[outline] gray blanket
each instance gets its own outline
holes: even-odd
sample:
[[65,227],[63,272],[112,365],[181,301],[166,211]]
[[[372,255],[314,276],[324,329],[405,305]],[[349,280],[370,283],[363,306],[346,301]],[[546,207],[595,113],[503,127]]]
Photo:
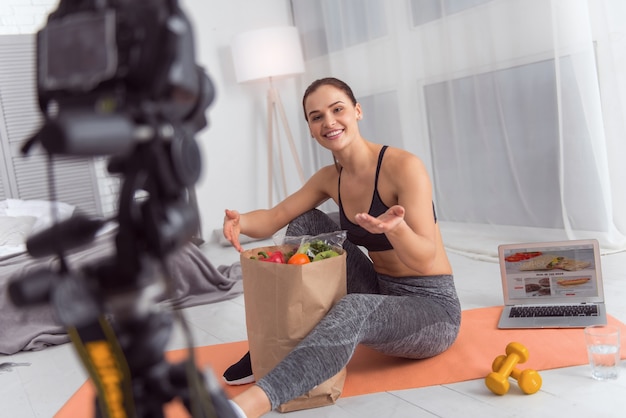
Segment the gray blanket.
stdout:
[[[24,350],[40,350],[48,346],[66,343],[69,339],[65,330],[56,319],[55,311],[48,305],[18,309],[10,300],[8,294],[8,285],[10,280],[21,276],[37,268],[56,265],[57,261],[51,258],[34,260],[26,254],[0,260],[0,354],[11,354]],[[171,275],[171,291],[163,301],[168,307],[177,309],[215,302],[232,298],[242,293],[241,267],[238,262],[228,266],[215,267],[206,257],[199,248],[192,244],[188,244],[168,257],[166,263]],[[114,250],[112,241],[113,233],[100,237],[87,248],[69,255],[67,259],[71,269],[88,264],[112,254]]]

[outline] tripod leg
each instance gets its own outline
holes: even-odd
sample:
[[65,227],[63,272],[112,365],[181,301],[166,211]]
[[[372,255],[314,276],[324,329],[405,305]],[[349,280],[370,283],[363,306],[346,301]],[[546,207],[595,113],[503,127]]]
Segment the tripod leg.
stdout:
[[305,180],[304,176],[304,172],[296,149],[294,139],[287,120],[283,104],[277,91],[275,93],[275,98],[277,109],[283,124],[287,139],[289,144],[293,159],[297,169],[301,183],[304,184]]
[[267,102],[268,115],[267,120],[268,127],[267,140],[267,148],[268,182],[268,209],[273,206],[273,137],[273,131],[274,109],[273,103],[272,90],[271,89],[268,91]]
[[171,366],[170,375],[172,386],[179,388],[179,396],[186,408],[195,417],[199,415],[204,418],[238,418],[239,415],[235,412],[220,384],[210,368],[206,369],[203,374],[190,364],[188,359],[188,361]]

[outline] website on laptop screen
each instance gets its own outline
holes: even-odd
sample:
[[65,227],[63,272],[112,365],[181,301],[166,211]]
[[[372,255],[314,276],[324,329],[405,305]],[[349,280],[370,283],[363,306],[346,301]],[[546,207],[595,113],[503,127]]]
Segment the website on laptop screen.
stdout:
[[562,299],[573,298],[595,298],[600,296],[600,289],[596,270],[594,249],[592,244],[571,247],[567,246],[520,248],[509,249],[502,252],[505,266],[507,291],[509,300],[535,300],[541,304],[540,300],[556,298]]

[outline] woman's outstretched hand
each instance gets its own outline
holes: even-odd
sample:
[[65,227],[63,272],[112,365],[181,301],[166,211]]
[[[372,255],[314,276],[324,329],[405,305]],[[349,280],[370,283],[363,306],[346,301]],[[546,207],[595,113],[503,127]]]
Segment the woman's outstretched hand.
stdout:
[[394,205],[381,215],[377,217],[374,217],[366,213],[358,213],[355,218],[358,224],[369,232],[375,234],[386,233],[392,230],[404,220],[405,208],[399,205]]
[[226,209],[225,214],[223,225],[223,234],[226,239],[234,246],[236,250],[242,253],[243,249],[239,241],[240,229],[240,215],[238,211]]

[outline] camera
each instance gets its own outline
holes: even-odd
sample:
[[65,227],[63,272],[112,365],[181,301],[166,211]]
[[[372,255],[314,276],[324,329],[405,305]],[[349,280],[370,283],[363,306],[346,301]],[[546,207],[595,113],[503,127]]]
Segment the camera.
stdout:
[[49,15],[47,25],[37,33],[37,85],[39,105],[47,120],[39,138],[47,151],[60,154],[81,155],[125,155],[132,151],[137,142],[154,135],[155,124],[170,123],[184,127],[184,135],[192,135],[207,125],[204,112],[214,99],[214,88],[208,76],[195,62],[195,49],[191,25],[175,0],[124,0],[96,1],[62,0],[57,10]]
[[37,92],[44,125],[21,147],[24,154],[38,144],[49,154],[108,158],[108,171],[122,178],[119,199],[114,255],[77,271],[71,271],[63,260],[66,252],[91,242],[103,225],[110,221],[77,215],[29,238],[26,248],[32,257],[58,256],[59,268],[38,270],[10,284],[9,293],[14,304],[25,307],[46,302],[52,305],[69,334],[96,388],[96,416],[163,417],[163,405],[178,397],[195,416],[235,417],[220,386],[195,368],[192,349],[188,361],[172,365],[165,360],[164,350],[173,322],[171,312],[154,308],[155,294],[162,294],[166,256],[189,242],[199,225],[198,209],[189,204],[188,192],[201,175],[201,158],[195,135],[209,124],[205,114],[215,97],[214,86],[204,69],[196,63],[192,26],[176,0],[61,0],[37,35]]

